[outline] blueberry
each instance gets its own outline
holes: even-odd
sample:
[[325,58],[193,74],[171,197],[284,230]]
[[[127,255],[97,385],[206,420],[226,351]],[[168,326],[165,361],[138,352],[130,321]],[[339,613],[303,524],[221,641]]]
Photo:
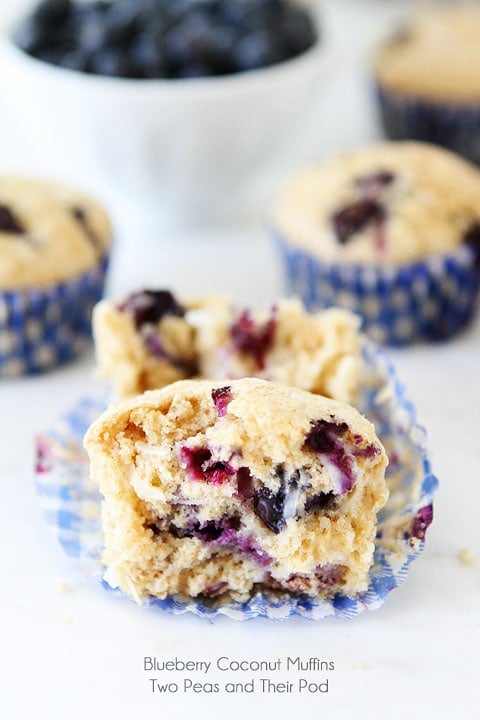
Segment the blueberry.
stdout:
[[21,234],[25,233],[25,229],[23,225],[13,213],[9,207],[5,205],[0,205],[0,232],[3,232],[13,234]]
[[45,27],[40,24],[35,22],[32,18],[27,18],[19,27],[15,33],[14,40],[17,46],[26,53],[37,56],[41,51],[55,43],[57,36],[54,30],[50,27]]
[[281,35],[286,55],[290,57],[302,53],[314,44],[317,39],[317,34],[314,25],[312,21],[302,8],[286,7],[283,16],[278,24],[278,30]]
[[352,488],[355,482],[355,471],[356,467],[354,455],[347,451],[339,439],[344,436],[348,429],[348,425],[344,423],[329,422],[322,419],[322,420],[312,422],[312,427],[305,439],[304,448],[313,452],[321,456],[323,455],[327,457],[329,462],[340,471],[341,480],[337,489],[339,495],[349,492]]
[[72,4],[70,0],[42,0],[32,14],[32,18],[35,23],[48,25],[46,24],[62,22],[67,19],[72,9]]
[[120,311],[130,313],[133,317],[136,329],[140,329],[146,324],[156,324],[166,315],[171,315],[180,317],[184,316],[185,311],[177,302],[171,292],[163,290],[159,291],[149,290],[145,290],[130,295],[119,307]]
[[92,72],[99,75],[128,78],[129,77],[135,77],[135,72],[134,67],[126,51],[116,47],[107,47],[96,51],[90,58],[89,66]]
[[168,68],[164,55],[162,43],[162,35],[159,36],[154,33],[145,31],[137,36],[130,46],[129,52],[131,61],[138,77],[151,78],[161,78],[167,76]]
[[301,51],[314,40],[309,17],[304,10],[293,7],[285,0],[104,0],[82,3],[71,0],[43,0],[18,30],[16,43],[26,52],[55,63],[77,70],[115,76],[148,78],[161,77],[181,78],[225,74],[272,64]]
[[83,72],[87,72],[89,68],[89,63],[90,55],[82,50],[77,48],[78,49],[73,49],[64,53],[59,64],[60,64],[67,69]]
[[224,417],[227,413],[228,404],[229,404],[232,398],[230,386],[223,386],[225,387],[217,388],[213,389],[211,395],[217,411],[219,417]]
[[317,421],[312,421],[312,426],[305,440],[305,447],[310,450],[317,453],[331,453],[335,451],[337,447],[337,438],[341,437],[348,431],[348,425],[344,423],[329,422],[322,419]]
[[85,209],[79,206],[76,206],[71,209],[72,214],[75,219],[80,225],[85,233],[88,239],[91,243],[96,249],[100,249],[99,239],[97,236],[90,223]]
[[253,480],[252,476],[248,467],[240,467],[237,472],[237,493],[239,497],[242,501],[246,501],[254,496],[254,487]]
[[242,71],[255,69],[267,66],[280,61],[285,58],[285,51],[281,40],[275,33],[268,29],[259,29],[249,33],[240,39],[235,45],[233,52],[233,57],[237,70]]
[[365,229],[368,225],[381,222],[385,219],[386,213],[384,206],[376,200],[366,198],[354,202],[338,210],[332,217],[332,223],[338,240],[341,244],[345,244],[350,240],[352,236]]
[[305,512],[310,512],[323,511],[332,508],[335,502],[337,497],[334,493],[330,491],[331,492],[322,492],[312,496],[306,500],[305,505]]
[[411,535],[416,538],[421,540],[425,539],[426,532],[433,519],[433,506],[431,505],[425,506],[418,511],[413,520],[411,527]]
[[235,474],[235,470],[228,462],[216,461],[212,462],[211,459],[212,454],[208,448],[204,447],[195,447],[191,448],[185,446],[181,448],[180,455],[187,468],[187,473],[195,480],[208,482],[215,485],[219,485],[225,483],[229,478]]
[[286,522],[283,513],[285,498],[285,492],[281,489],[274,494],[268,487],[261,487],[254,493],[254,511],[267,528],[278,535],[286,526]]
[[78,47],[85,52],[90,53],[94,53],[101,50],[108,45],[110,40],[109,33],[110,30],[105,18],[106,13],[102,10],[92,10],[90,12],[80,15],[77,30],[77,39]]
[[255,362],[259,370],[264,370],[266,363],[266,355],[274,343],[276,331],[276,321],[273,311],[270,319],[263,326],[257,326],[250,312],[247,310],[240,313],[236,318],[230,328],[230,336],[234,347],[240,352],[252,358]]
[[104,17],[108,30],[108,38],[110,43],[117,45],[122,45],[131,41],[135,36],[139,25],[140,11],[139,5],[131,0],[116,0],[106,12]]

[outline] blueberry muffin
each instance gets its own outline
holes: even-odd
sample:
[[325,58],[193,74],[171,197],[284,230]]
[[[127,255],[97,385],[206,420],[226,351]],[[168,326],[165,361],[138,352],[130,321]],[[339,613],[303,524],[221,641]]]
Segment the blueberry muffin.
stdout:
[[47,369],[76,355],[91,337],[91,313],[102,292],[111,237],[110,223],[103,209],[95,202],[80,193],[61,186],[30,179],[2,177],[0,181],[0,249],[2,260],[0,264],[0,376],[13,376]]
[[178,594],[189,597],[246,600],[259,591],[328,598],[338,593],[353,598],[368,587],[368,572],[372,562],[377,513],[388,500],[384,476],[387,458],[371,424],[350,406],[283,385],[249,378],[221,383],[193,380],[181,381],[109,408],[90,428],[84,441],[91,460],[91,474],[104,496],[103,517],[107,579],[139,602],[150,595],[159,598]]
[[94,310],[94,326],[97,358],[100,374],[112,381],[117,395],[125,396],[161,387],[173,381],[196,376],[217,379],[254,376],[291,385],[351,403],[355,400],[361,368],[361,339],[358,319],[348,312],[334,309],[314,314],[306,313],[299,301],[281,300],[267,310],[236,309],[226,298],[216,295],[189,302],[179,302],[170,292],[162,290],[145,290],[133,294],[119,302],[104,300]]
[[337,305],[345,306],[363,316],[364,327],[377,341],[400,345],[418,341],[430,341],[446,339],[462,329],[472,318],[478,303],[480,242],[480,172],[471,164],[446,150],[428,144],[403,142],[378,144],[343,155],[321,166],[300,172],[284,188],[273,211],[272,226],[285,267],[288,288],[301,296],[309,309]]
[[391,139],[411,139],[437,143],[458,152],[476,163],[480,163],[480,66],[478,62],[478,45],[480,41],[480,8],[469,2],[449,6],[431,7],[414,17],[380,47],[375,60],[375,76],[382,119],[387,136]]

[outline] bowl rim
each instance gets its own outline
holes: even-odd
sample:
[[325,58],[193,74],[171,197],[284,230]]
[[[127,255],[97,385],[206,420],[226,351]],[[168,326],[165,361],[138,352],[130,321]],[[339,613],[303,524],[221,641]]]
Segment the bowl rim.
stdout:
[[53,64],[30,55],[16,45],[13,38],[16,27],[23,18],[19,18],[3,27],[0,36],[0,61],[4,64],[8,62],[14,63],[18,69],[34,73],[37,79],[49,77],[51,82],[73,84],[92,93],[111,93],[127,91],[141,98],[153,93],[158,94],[187,95],[235,95],[270,85],[283,83],[287,77],[293,77],[305,71],[313,74],[320,69],[321,61],[326,55],[328,43],[316,12],[310,8],[310,15],[314,22],[317,32],[316,40],[309,48],[290,58],[267,66],[223,75],[188,78],[127,78],[90,74]]

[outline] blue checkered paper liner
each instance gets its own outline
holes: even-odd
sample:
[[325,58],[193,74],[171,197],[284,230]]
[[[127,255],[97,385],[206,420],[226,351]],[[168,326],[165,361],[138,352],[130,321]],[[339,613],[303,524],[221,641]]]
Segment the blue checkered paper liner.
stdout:
[[375,90],[379,106],[381,119],[385,134],[390,140],[413,140],[427,142],[443,146],[463,156],[480,166],[480,104],[462,104],[435,102],[401,93],[390,91],[378,85]]
[[74,358],[86,348],[91,340],[91,320],[93,307],[102,296],[108,262],[105,258],[95,267],[75,278],[44,288],[0,292],[0,377],[11,377],[42,372]]
[[[432,473],[427,455],[425,431],[416,423],[415,408],[409,400],[384,354],[369,341],[364,346],[364,380],[359,405],[361,412],[372,420],[389,456],[390,462],[386,475],[390,493],[388,503],[380,513],[369,587],[365,593],[354,599],[338,595],[330,599],[322,600],[298,596],[280,600],[258,593],[246,603],[209,604],[176,596],[162,600],[151,598],[144,603],[174,614],[190,612],[208,619],[222,614],[239,621],[260,617],[280,619],[296,616],[312,619],[331,617],[352,618],[363,611],[379,608],[391,590],[398,586],[406,579],[409,565],[424,549],[426,531],[433,517],[432,506],[437,480]],[[54,427],[37,437],[36,480],[37,493],[48,522],[65,552],[75,560],[83,574],[101,583],[104,588],[117,595],[123,595],[120,590],[110,587],[104,578],[105,569],[101,561],[103,542],[101,520],[101,496],[89,477],[88,459],[82,444],[84,435],[89,426],[106,407],[108,396],[82,399]]]
[[470,246],[463,245],[454,253],[403,266],[383,266],[347,263],[327,263],[299,248],[291,245],[279,235],[275,235],[275,242],[283,263],[286,289],[288,293],[299,296],[310,311],[341,305],[362,317],[362,328],[376,343],[394,346],[404,346],[419,342],[438,342],[454,336],[471,322],[477,311],[480,292],[480,274],[476,254]]

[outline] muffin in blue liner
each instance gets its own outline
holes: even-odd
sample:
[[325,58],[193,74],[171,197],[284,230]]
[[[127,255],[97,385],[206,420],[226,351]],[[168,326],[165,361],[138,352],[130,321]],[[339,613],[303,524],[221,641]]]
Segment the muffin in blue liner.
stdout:
[[45,371],[78,355],[91,340],[91,319],[93,307],[102,296],[108,263],[111,234],[110,223],[103,209],[95,202],[74,190],[36,180],[8,177],[1,177],[0,182],[0,250],[2,257],[0,268],[0,377],[12,377]]
[[396,346],[447,340],[467,327],[477,313],[480,293],[480,174],[476,167],[443,148],[423,143],[396,142],[377,144],[340,156],[321,166],[302,171],[292,178],[280,195],[273,212],[272,233],[283,267],[287,292],[300,296],[309,310],[338,306],[345,307],[362,317],[364,330],[377,342]]
[[424,262],[399,267],[391,266],[328,264],[297,248],[292,247],[277,234],[275,241],[283,262],[286,290],[300,297],[309,310],[341,305],[362,316],[362,329],[378,343],[394,346],[410,345],[414,342],[435,342],[453,337],[471,322],[477,311],[480,287],[480,273],[476,265],[475,249],[464,246],[452,255],[434,257]]
[[103,258],[96,267],[76,278],[46,288],[0,293],[0,377],[10,377],[41,372],[72,359],[81,353],[91,342],[91,320],[93,308],[102,296],[108,262],[108,258]]
[[476,164],[480,164],[480,73],[476,60],[480,35],[480,10],[471,4],[458,3],[439,7],[432,6],[413,16],[405,25],[382,44],[376,55],[374,75],[381,120],[387,137],[394,140],[410,139],[438,144],[457,152]]
[[[398,586],[406,579],[409,565],[424,548],[426,531],[433,518],[433,498],[438,482],[432,474],[427,454],[425,432],[416,423],[415,410],[397,379],[393,368],[383,354],[372,344],[366,342],[363,348],[364,370],[359,410],[372,421],[390,459],[386,477],[391,496],[379,517],[373,565],[370,570],[370,583],[366,592],[353,599],[338,595],[330,599],[317,600],[301,595],[274,597],[258,593],[245,603],[194,600],[179,596],[148,600],[146,604],[174,614],[189,612],[208,618],[224,615],[239,621],[260,617],[280,619],[296,616],[312,619],[329,617],[352,618],[364,610],[378,608],[392,589]],[[53,428],[37,437],[36,483],[38,496],[49,523],[66,553],[76,560],[83,574],[100,582],[104,588],[117,595],[124,595],[107,583],[101,557],[103,542],[100,512],[101,498],[97,486],[90,481],[88,459],[82,445],[84,434],[91,423],[104,409],[108,398],[84,398]]]

